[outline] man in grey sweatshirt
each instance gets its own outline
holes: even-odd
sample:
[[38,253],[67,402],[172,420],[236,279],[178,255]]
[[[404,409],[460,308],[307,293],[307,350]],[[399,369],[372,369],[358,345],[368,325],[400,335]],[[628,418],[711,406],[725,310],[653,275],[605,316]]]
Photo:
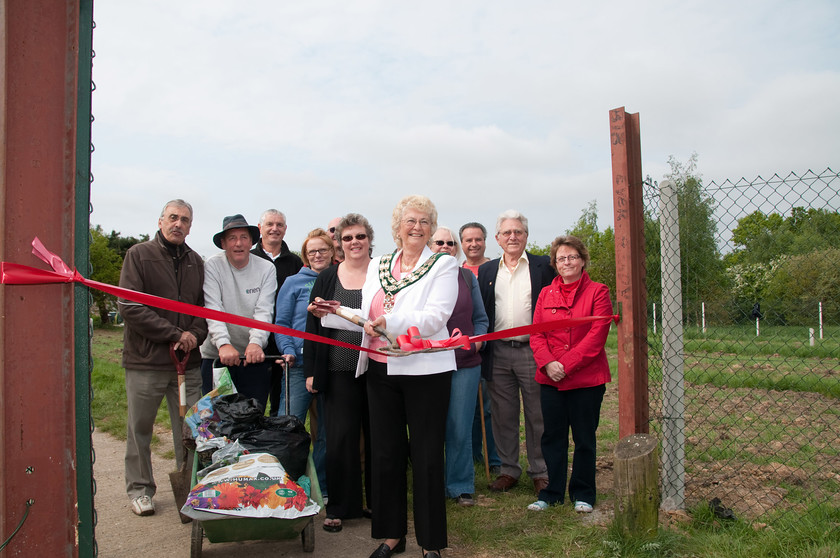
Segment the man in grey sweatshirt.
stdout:
[[[249,225],[241,214],[224,217],[222,230],[213,237],[214,244],[225,251],[208,259],[205,264],[205,276],[204,289],[205,307],[273,324],[274,298],[277,283],[275,269],[271,263],[250,253],[250,249],[259,240],[259,231],[257,227]],[[264,349],[268,341],[269,331],[230,324],[222,321],[208,320],[208,337],[201,347],[202,365],[202,391],[206,393],[212,389],[212,375],[213,363],[216,359],[229,370],[231,378],[238,391],[247,397],[254,398],[265,408],[271,382],[270,363],[265,360]]]

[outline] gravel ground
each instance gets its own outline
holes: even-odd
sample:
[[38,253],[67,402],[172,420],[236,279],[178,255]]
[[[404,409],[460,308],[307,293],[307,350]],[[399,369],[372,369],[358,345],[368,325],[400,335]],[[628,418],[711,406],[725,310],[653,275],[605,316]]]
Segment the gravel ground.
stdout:
[[[124,472],[124,459],[125,443],[109,435],[95,431],[93,437],[95,455],[94,472],[96,484],[95,507],[98,520],[95,533],[99,557],[106,558],[132,556],[141,556],[145,558],[191,556],[192,524],[181,524],[167,474],[174,469],[174,460],[153,454],[153,467],[158,488],[155,498],[156,514],[140,518],[131,512],[128,498],[125,493]],[[246,556],[250,558],[302,557],[319,558],[344,556],[353,557],[367,557],[381,542],[370,538],[370,521],[366,519],[345,520],[341,533],[327,533],[321,527],[324,517],[323,509],[315,519],[315,550],[311,554],[303,551],[300,537],[283,541],[256,541],[225,543],[211,543],[204,537],[201,556],[220,557]],[[409,533],[406,555],[418,555],[419,549],[414,540],[413,533]]]

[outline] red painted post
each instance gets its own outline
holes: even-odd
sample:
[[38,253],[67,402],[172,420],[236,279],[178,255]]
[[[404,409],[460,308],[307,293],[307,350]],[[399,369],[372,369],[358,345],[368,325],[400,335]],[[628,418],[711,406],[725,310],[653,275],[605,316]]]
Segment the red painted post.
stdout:
[[619,438],[633,434],[649,432],[649,405],[647,371],[647,295],[645,277],[644,231],[639,113],[627,114],[623,107],[610,111],[610,127],[613,185],[616,262],[616,298],[621,316],[618,328]]
[[[78,556],[77,532],[74,391],[74,288],[70,285],[0,286],[0,516],[0,544],[10,538],[2,556]],[[65,0],[0,0],[0,129],[0,260],[39,266],[31,251],[31,241],[36,236],[73,267],[74,245],[74,219],[79,3]]]

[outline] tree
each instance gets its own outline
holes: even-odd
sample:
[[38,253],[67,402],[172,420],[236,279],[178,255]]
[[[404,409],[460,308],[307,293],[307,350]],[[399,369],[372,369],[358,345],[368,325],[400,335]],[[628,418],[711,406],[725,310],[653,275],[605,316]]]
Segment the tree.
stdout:
[[777,259],[777,270],[772,275],[765,291],[766,308],[773,311],[766,316],[776,323],[807,326],[817,324],[819,302],[824,302],[823,310],[825,322],[837,324],[840,320],[840,312],[836,303],[840,298],[840,248],[829,248],[824,250],[816,250],[807,254],[795,255]]
[[818,302],[837,300],[837,290],[831,287],[837,279],[836,264],[840,250],[840,213],[825,209],[793,207],[788,217],[778,213],[765,214],[756,211],[740,219],[732,232],[736,249],[725,258],[730,276],[735,279],[733,286],[734,305],[745,309],[755,302],[762,302],[769,311],[767,316],[772,322],[804,325],[816,315]]
[[[714,214],[715,206],[713,198],[707,194],[703,188],[701,175],[697,171],[697,154],[693,153],[685,165],[671,156],[667,159],[672,171],[664,176],[675,183],[678,198],[683,307],[684,318],[689,323],[700,324],[701,304],[708,301],[722,301],[725,293],[727,281],[717,241],[717,226]],[[658,262],[652,264],[659,268]]]
[[133,236],[126,237],[122,237],[120,233],[112,230],[108,238],[108,245],[118,253],[122,259],[130,247],[138,243],[148,241],[149,239],[149,234],[144,234],[137,238]]
[[737,226],[732,230],[733,240],[736,248],[727,259],[727,263],[765,263],[781,256],[802,255],[817,250],[832,248],[840,248],[840,213],[823,209],[793,207],[790,216],[786,217],[778,213],[765,215],[758,210],[738,220]]
[[594,199],[582,212],[581,216],[573,228],[567,230],[566,234],[578,237],[588,249],[590,256],[590,263],[587,268],[587,272],[593,280],[607,285],[613,298],[615,298],[616,288],[615,243],[614,230],[610,227],[600,232],[597,223],[597,203]]
[[[109,246],[109,239],[104,235],[101,225],[90,229],[91,240],[90,245],[91,279],[113,285],[118,285],[123,259],[118,252]],[[109,323],[109,313],[115,306],[115,297],[95,289],[91,289],[91,294],[103,324]]]
[[[583,242],[590,254],[590,263],[586,270],[593,281],[604,283],[609,287],[611,295],[614,300],[616,285],[615,254],[615,237],[612,227],[608,227],[601,233],[598,228],[597,202],[592,200],[582,212],[574,227],[566,230],[564,234],[576,236]],[[550,243],[542,247],[533,243],[527,247],[529,253],[548,256],[550,252]]]
[[[149,235],[142,235],[138,238],[132,236],[124,237],[118,232],[113,230],[106,236],[101,226],[97,225],[90,229],[91,241],[90,245],[91,279],[118,286],[123,261],[126,253],[132,245],[149,240]],[[115,297],[97,290],[91,290],[92,296],[103,324],[110,323],[109,312],[116,310],[116,302]]]

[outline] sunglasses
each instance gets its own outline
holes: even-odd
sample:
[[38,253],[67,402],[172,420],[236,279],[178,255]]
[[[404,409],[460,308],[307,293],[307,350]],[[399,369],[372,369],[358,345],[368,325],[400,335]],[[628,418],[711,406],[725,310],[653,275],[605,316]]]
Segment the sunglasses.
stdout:
[[336,227],[329,227],[328,232],[330,233],[334,233],[336,231]]
[[438,246],[443,246],[444,244],[452,248],[455,244],[455,242],[450,240],[450,241],[437,240],[433,242]]
[[352,235],[346,235],[341,237],[342,242],[351,242],[355,237],[355,239],[360,241],[364,240],[369,237],[368,236],[367,234],[363,233],[359,233],[354,236]]

